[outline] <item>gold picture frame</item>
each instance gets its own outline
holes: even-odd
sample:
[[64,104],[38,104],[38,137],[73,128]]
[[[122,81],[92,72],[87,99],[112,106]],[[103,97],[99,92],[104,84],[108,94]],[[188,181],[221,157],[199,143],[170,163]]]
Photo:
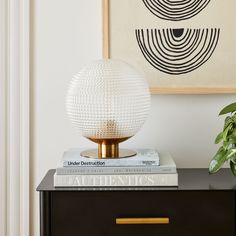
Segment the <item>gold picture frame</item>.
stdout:
[[[169,86],[155,87],[150,87],[150,90],[152,94],[232,94],[236,92],[236,81],[234,86],[183,86],[173,87]],[[110,42],[110,27],[112,27],[110,23],[110,0],[102,0],[103,22],[103,58],[110,58],[110,51],[111,47]],[[113,1],[119,1],[117,0],[112,0]],[[131,0],[127,0],[125,1],[129,1]]]

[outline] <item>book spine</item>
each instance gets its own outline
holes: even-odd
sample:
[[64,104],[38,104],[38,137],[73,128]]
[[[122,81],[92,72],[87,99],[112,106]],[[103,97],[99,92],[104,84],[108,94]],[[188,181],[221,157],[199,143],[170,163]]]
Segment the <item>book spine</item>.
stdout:
[[61,168],[57,168],[56,170],[56,174],[59,175],[72,175],[91,174],[149,174],[153,173],[157,174],[166,173],[176,173],[176,167],[151,166],[144,167],[140,166],[136,166],[138,167],[89,167],[83,168],[85,167],[72,167],[68,168],[68,167]]
[[54,186],[57,187],[131,187],[135,187],[144,186],[148,187],[155,186],[178,186],[178,177],[177,173],[175,174],[152,174],[146,175],[142,174],[138,175],[60,175],[54,174]]
[[117,160],[103,160],[105,161],[99,160],[91,160],[87,161],[83,160],[74,160],[68,161],[70,160],[63,161],[63,167],[74,167],[78,166],[91,167],[95,167],[114,166],[159,166],[159,160],[126,160],[121,159]]

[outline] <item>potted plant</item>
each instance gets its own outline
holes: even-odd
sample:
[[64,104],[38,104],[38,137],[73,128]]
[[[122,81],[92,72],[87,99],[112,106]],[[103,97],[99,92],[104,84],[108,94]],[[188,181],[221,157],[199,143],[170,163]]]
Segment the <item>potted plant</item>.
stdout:
[[209,167],[209,173],[212,174],[216,173],[223,165],[226,162],[230,162],[230,166],[231,170],[235,177],[236,177],[236,103],[234,103],[229,105],[222,109],[219,115],[222,115],[229,114],[225,119],[223,130],[217,136],[215,140],[215,144],[217,144],[221,143],[221,145],[217,152],[211,161]]

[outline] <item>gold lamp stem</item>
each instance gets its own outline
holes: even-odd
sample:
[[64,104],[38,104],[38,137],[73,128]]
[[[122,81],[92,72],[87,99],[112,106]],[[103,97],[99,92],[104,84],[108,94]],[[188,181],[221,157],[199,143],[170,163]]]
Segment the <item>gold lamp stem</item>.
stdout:
[[119,144],[117,143],[107,143],[103,142],[103,143],[98,144],[98,157],[101,158],[118,158],[119,156]]
[[81,156],[86,157],[96,158],[100,159],[111,158],[121,158],[130,157],[136,155],[136,152],[132,150],[124,149],[119,150],[119,143],[124,141],[128,139],[130,137],[123,137],[125,138],[103,139],[87,138],[94,142],[98,144],[98,149],[86,150],[80,153]]

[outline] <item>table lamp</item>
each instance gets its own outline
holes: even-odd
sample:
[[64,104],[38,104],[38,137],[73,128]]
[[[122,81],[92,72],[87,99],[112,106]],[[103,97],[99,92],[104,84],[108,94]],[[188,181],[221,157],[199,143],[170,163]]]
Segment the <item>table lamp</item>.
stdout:
[[69,86],[66,99],[66,108],[68,116],[71,121],[76,128],[81,131],[83,136],[98,144],[98,149],[88,150],[81,153],[82,156],[96,158],[121,158],[136,155],[135,151],[124,149],[119,149],[119,143],[124,141],[135,135],[139,130],[145,121],[147,117],[150,106],[150,94],[147,82],[132,66],[120,60],[109,59],[105,59],[92,62],[84,68],[76,75],[73,78]]

